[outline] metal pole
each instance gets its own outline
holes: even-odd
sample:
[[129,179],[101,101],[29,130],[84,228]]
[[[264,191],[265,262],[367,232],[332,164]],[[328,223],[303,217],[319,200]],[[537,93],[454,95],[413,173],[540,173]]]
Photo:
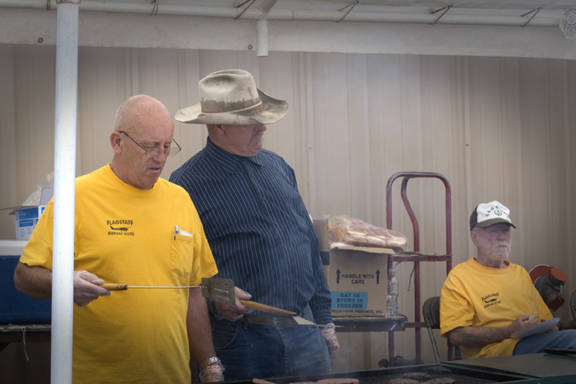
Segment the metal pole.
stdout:
[[268,57],[268,25],[266,19],[261,19],[257,21],[257,35],[258,39],[257,56],[260,57]]
[[56,93],[55,98],[55,180],[54,205],[53,262],[52,301],[51,366],[51,383],[56,384],[72,383],[73,311],[74,227],[76,140],[78,49],[78,28],[79,0],[58,0],[57,13]]

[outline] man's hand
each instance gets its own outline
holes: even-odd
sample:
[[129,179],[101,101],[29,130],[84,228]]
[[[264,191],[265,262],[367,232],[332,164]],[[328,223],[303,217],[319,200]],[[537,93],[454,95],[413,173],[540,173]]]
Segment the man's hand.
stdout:
[[565,325],[562,328],[562,330],[567,329],[576,329],[576,320],[573,320],[565,323],[562,323]]
[[206,367],[200,372],[199,376],[202,383],[217,382],[224,381],[224,375],[225,367],[220,363],[216,363]]
[[83,270],[78,271],[74,271],[74,303],[80,307],[85,306],[96,299],[101,296],[110,296],[111,292],[99,286],[105,282],[94,274]]
[[[323,328],[321,331],[328,349],[331,361],[334,361],[340,349],[340,346],[336,336],[335,329],[334,327],[329,327],[327,328]],[[331,323],[330,326],[335,324]]]
[[516,332],[529,327],[536,325],[540,322],[538,317],[533,315],[531,316],[524,315],[519,317],[508,327],[509,329],[509,335],[511,335]]
[[512,334],[523,329],[530,327],[539,323],[539,319],[535,318],[529,321],[530,316],[524,315],[519,317],[509,325],[504,327],[475,327],[469,326],[456,328],[448,332],[448,338],[453,345],[466,347],[469,348],[481,348],[489,344],[500,342],[511,337]]
[[216,309],[219,315],[225,319],[229,321],[234,322],[238,321],[242,318],[244,314],[252,312],[252,310],[247,308],[241,304],[239,300],[249,300],[252,296],[252,295],[237,287],[234,287],[235,299],[235,306],[230,306],[224,303],[216,302]]

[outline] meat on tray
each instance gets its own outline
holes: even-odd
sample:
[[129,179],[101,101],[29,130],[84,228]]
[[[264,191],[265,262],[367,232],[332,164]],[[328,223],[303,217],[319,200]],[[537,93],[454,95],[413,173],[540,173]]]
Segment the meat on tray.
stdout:
[[449,369],[445,367],[438,365],[434,366],[431,366],[426,368],[426,372],[434,374],[441,374],[439,375],[445,374],[449,374],[453,372]]
[[454,378],[448,377],[441,377],[433,379],[428,374],[420,375],[419,376],[420,372],[413,373],[408,373],[404,374],[399,378],[395,378],[388,381],[387,384],[454,384],[457,382]]
[[[354,378],[332,378],[330,379],[323,379],[316,382],[303,382],[289,383],[292,384],[359,384],[359,380]],[[264,383],[260,383],[258,384],[262,384]]]
[[408,373],[404,373],[401,378],[405,378],[412,379],[423,381],[432,379],[431,375],[425,372],[410,372]]
[[424,384],[454,384],[457,382],[456,379],[449,377],[442,377],[434,379],[421,383]]
[[275,384],[275,383],[261,379],[255,378],[251,381],[255,384]]
[[[314,382],[315,381],[309,382],[301,382],[289,383],[292,384],[359,384],[359,380],[355,378],[332,378],[330,379],[324,379]],[[260,379],[255,378],[251,381],[255,384],[275,384],[275,383],[268,381]]]
[[333,378],[331,379],[325,379],[317,381],[317,384],[359,384],[359,380],[354,378]]
[[402,378],[397,378],[389,380],[387,383],[390,384],[421,384],[421,382],[415,379],[404,378],[400,377]]
[[346,216],[338,216],[331,218],[328,222],[328,234],[331,243],[343,243],[349,245],[375,247],[400,249],[405,251],[407,244],[407,240],[406,236],[398,232],[388,229],[380,228],[360,220],[351,218]]

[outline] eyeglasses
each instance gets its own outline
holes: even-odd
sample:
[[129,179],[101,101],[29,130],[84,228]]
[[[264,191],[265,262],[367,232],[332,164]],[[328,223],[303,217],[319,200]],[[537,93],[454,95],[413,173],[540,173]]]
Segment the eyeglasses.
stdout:
[[150,158],[153,158],[159,155],[163,152],[167,157],[175,155],[180,152],[181,148],[177,142],[174,139],[172,140],[175,145],[165,149],[162,149],[159,145],[151,148],[147,148],[143,146],[137,142],[132,138],[124,131],[118,131],[123,134],[124,134],[137,145],[145,151],[145,155]]

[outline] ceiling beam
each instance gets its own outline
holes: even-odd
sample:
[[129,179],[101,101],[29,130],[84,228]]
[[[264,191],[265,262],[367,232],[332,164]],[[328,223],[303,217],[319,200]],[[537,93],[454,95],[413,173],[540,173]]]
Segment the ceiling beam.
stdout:
[[[382,12],[367,12],[355,11],[351,12],[342,20],[342,12],[336,11],[326,11],[287,9],[272,9],[276,1],[267,0],[261,8],[250,7],[245,9],[233,7],[213,7],[193,5],[179,5],[161,4],[153,12],[157,15],[217,17],[233,19],[239,17],[250,20],[259,20],[264,18],[268,20],[303,21],[331,21],[389,23],[443,24],[460,25],[480,25],[521,26],[525,25],[528,19],[520,14],[516,16],[505,16],[493,14],[481,14],[474,10],[467,14],[465,9],[459,9],[460,13],[449,12],[437,21],[438,16],[427,12],[420,13]],[[80,11],[130,13],[151,15],[153,7],[148,4],[113,2],[82,1],[80,5]],[[0,7],[32,9],[46,9],[46,2],[42,0],[0,0]],[[534,27],[558,27],[562,18],[551,16],[540,16],[532,19],[528,25]]]

